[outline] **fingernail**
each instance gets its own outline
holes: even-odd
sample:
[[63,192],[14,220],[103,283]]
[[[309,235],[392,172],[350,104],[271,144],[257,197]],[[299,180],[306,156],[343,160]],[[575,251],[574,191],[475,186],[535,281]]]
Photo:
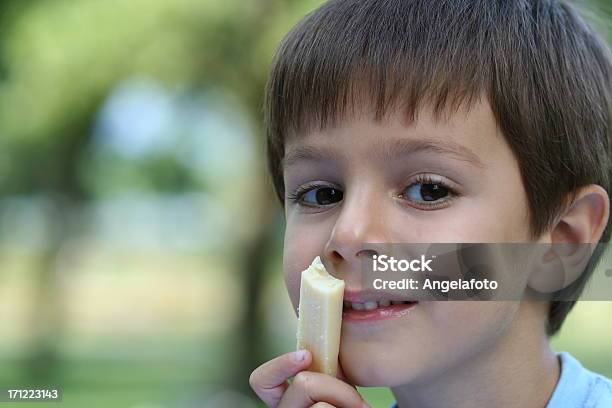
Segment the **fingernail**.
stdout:
[[299,363],[305,360],[307,353],[305,350],[299,350],[294,353],[294,361],[297,363]]
[[363,403],[362,408],[370,408],[370,407],[364,400]]

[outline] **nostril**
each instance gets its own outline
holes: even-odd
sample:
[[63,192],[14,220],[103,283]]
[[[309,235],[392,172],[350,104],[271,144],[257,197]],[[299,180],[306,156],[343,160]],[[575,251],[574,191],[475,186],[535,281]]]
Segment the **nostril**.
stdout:
[[338,262],[343,260],[343,257],[338,251],[334,250],[330,253],[330,260],[333,262]]
[[373,258],[374,255],[378,255],[378,253],[376,250],[370,249],[363,249],[358,252],[357,252],[356,256],[358,257],[363,256],[361,257]]

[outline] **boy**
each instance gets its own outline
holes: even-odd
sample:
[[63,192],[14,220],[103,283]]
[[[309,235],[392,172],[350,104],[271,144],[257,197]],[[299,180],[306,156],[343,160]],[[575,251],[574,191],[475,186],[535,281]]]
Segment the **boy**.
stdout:
[[[339,379],[307,371],[312,357],[306,350],[285,354],[255,369],[249,382],[254,390],[269,407],[367,407],[353,386],[390,386],[399,407],[612,407],[612,382],[585,369],[569,353],[554,354],[547,340],[557,332],[574,302],[499,301],[481,302],[428,302],[394,305],[363,290],[358,276],[363,258],[372,255],[361,246],[369,242],[595,243],[609,241],[610,146],[612,97],[612,69],[608,49],[568,5],[552,0],[331,0],[303,20],[284,38],[273,63],[267,91],[266,112],[269,164],[275,188],[285,211],[284,276],[294,308],[298,305],[300,273],[318,254],[330,273],[345,281],[345,311],[342,327]],[[601,253],[596,251],[582,279],[586,279]],[[365,304],[374,305],[374,310],[363,310]]]

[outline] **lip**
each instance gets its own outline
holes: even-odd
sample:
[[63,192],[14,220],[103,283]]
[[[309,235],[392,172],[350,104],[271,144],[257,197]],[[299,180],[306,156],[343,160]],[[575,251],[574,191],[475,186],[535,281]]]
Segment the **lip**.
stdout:
[[413,303],[407,303],[387,306],[385,307],[379,307],[373,310],[365,310],[343,309],[343,322],[362,323],[372,322],[382,320],[402,317],[407,315],[419,302],[415,302]]
[[391,301],[411,301],[417,299],[407,299],[405,295],[401,296],[405,293],[400,293],[392,291],[370,290],[353,291],[345,289],[343,297],[343,301],[364,303],[368,301],[374,301],[378,302],[384,299]]

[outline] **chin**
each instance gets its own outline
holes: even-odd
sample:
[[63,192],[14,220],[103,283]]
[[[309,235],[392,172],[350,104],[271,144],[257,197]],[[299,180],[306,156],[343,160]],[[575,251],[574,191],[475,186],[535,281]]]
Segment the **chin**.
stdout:
[[404,360],[408,358],[406,354],[403,359],[393,358],[393,353],[373,349],[369,350],[361,346],[355,347],[349,345],[343,346],[340,353],[340,363],[345,376],[350,383],[357,386],[370,387],[393,387],[408,383],[412,380],[416,373],[407,371],[413,371],[411,365]]

